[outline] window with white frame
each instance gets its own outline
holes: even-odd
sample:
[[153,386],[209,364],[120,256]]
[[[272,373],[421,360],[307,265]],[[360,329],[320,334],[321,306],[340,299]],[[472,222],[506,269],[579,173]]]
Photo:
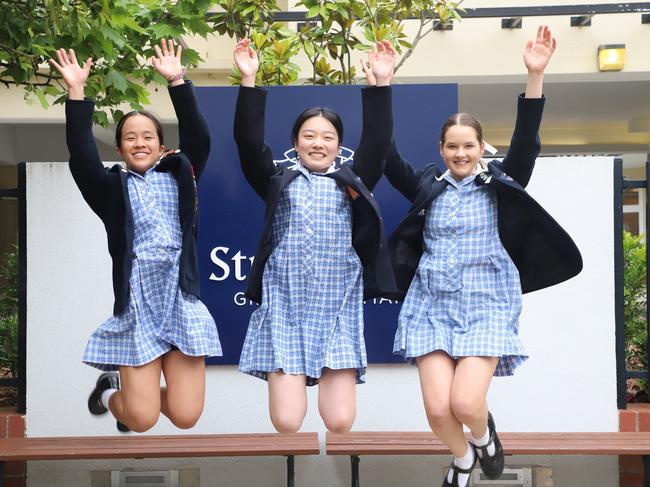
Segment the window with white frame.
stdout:
[[623,192],[623,207],[624,229],[629,232],[635,235],[646,234],[646,217],[645,212],[646,190],[642,189],[630,189]]

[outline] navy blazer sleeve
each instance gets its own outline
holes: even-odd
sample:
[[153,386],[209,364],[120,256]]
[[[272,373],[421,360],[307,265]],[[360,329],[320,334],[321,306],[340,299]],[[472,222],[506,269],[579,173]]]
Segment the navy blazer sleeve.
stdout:
[[393,128],[391,86],[371,87],[362,89],[363,124],[360,142],[354,156],[353,169],[368,189],[372,190],[379,180],[384,171],[385,157],[390,146],[390,140]]
[[84,199],[90,207],[99,217],[103,219],[106,200],[107,186],[106,181],[107,171],[100,158],[92,131],[92,117],[94,110],[94,102],[90,100],[72,100],[68,99],[65,106],[66,120],[66,142],[70,156],[69,165],[73,178],[80,190]]
[[545,101],[545,97],[537,98],[526,98],[520,94],[518,101],[516,122],[509,148],[502,164],[503,171],[519,183],[522,187],[526,187],[532,174],[536,160],[541,148],[539,133]]
[[407,198],[411,203],[415,200],[418,190],[418,184],[424,170],[414,168],[409,162],[403,158],[397,147],[395,140],[391,138],[391,145],[386,159],[385,174],[390,184]]
[[276,171],[271,150],[265,142],[265,108],[267,92],[261,89],[241,86],[239,92],[236,104],[234,127],[234,136],[238,149],[241,167],[245,177],[251,186],[261,198],[265,200],[269,181],[271,177]]
[[208,126],[204,117],[199,108],[191,81],[187,81],[183,84],[167,88],[178,120],[179,142],[179,148],[188,158],[193,166],[195,179],[198,181],[206,165],[210,149],[211,141]]

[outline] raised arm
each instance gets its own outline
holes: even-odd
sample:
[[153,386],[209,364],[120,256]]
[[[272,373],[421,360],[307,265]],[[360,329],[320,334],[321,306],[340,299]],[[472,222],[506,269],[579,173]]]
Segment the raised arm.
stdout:
[[407,160],[403,158],[397,147],[395,140],[391,138],[391,145],[386,159],[385,168],[385,174],[390,184],[411,202],[415,200],[417,193],[418,184],[421,177],[422,170],[414,168]]
[[50,59],[50,63],[62,76],[67,86],[68,94],[65,107],[66,119],[66,141],[70,156],[69,165],[72,175],[84,198],[94,212],[102,217],[104,207],[106,186],[105,185],[106,170],[100,158],[92,131],[92,117],[94,110],[94,101],[84,99],[85,86],[92,64],[92,58],[87,58],[82,67],[79,65],[74,50],[57,49],[57,60]]
[[250,45],[248,39],[244,39],[236,45],[233,54],[236,65],[242,75],[242,79],[236,105],[234,125],[234,137],[237,144],[242,170],[247,180],[251,186],[261,198],[265,200],[269,180],[275,171],[275,167],[271,150],[264,141],[265,130],[265,108],[267,91],[255,88],[255,80],[259,64],[257,55]]
[[[384,173],[391,184],[394,187],[412,202],[415,198],[421,171],[416,170],[408,161],[404,159],[397,148],[395,140],[391,136],[391,143],[385,161]],[[377,80],[372,68],[373,58],[370,54],[367,62],[361,60],[361,66],[365,75],[368,86],[377,86]]]
[[539,26],[536,39],[527,42],[524,53],[524,60],[528,73],[527,85],[525,95],[519,97],[515,127],[509,148],[503,163],[503,170],[520,184],[525,187],[530,180],[536,159],[541,149],[539,134],[545,98],[543,96],[543,80],[545,70],[556,48],[557,43],[548,26]]
[[199,179],[206,165],[211,145],[211,141],[208,126],[202,113],[199,109],[191,81],[184,81],[185,70],[181,61],[182,45],[175,46],[174,41],[162,39],[159,46],[155,45],[156,56],[151,59],[152,65],[169,83],[168,90],[178,120],[179,140],[179,148],[188,158],[192,164],[196,179]]
[[393,128],[392,111],[392,100],[390,85],[393,76],[396,54],[392,45],[387,40],[377,43],[376,49],[369,53],[369,61],[367,69],[371,72],[376,86],[362,89],[363,125],[360,143],[355,153],[353,164],[353,168],[368,188],[372,190],[377,183],[384,171],[385,158],[389,148]]

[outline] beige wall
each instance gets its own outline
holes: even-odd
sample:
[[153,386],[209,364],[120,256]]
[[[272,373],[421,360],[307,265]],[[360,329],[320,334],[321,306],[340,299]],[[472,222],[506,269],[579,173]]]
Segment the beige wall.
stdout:
[[645,167],[635,167],[633,168],[629,168],[624,171],[625,177],[630,180],[646,180],[646,172]]

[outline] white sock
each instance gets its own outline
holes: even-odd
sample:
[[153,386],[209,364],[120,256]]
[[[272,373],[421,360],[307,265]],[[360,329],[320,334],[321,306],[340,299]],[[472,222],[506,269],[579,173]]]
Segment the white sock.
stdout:
[[109,406],[109,402],[111,397],[114,393],[118,392],[118,389],[108,389],[104,391],[103,391],[101,395],[101,401],[104,407],[110,410]]
[[[480,438],[476,438],[471,434],[472,443],[477,446],[480,447],[488,445],[490,437],[490,432],[488,427],[485,434]],[[487,447],[488,456],[493,456],[495,453],[495,447],[494,442]],[[476,451],[479,457],[480,459],[482,452],[480,449]]]
[[[466,454],[462,457],[454,457],[453,463],[458,467],[462,469],[467,469],[471,468],[474,462],[474,450],[470,444],[468,444],[468,449]],[[467,486],[470,474],[458,473],[458,486]],[[448,473],[447,481],[451,483],[453,479],[453,469],[450,469]]]

